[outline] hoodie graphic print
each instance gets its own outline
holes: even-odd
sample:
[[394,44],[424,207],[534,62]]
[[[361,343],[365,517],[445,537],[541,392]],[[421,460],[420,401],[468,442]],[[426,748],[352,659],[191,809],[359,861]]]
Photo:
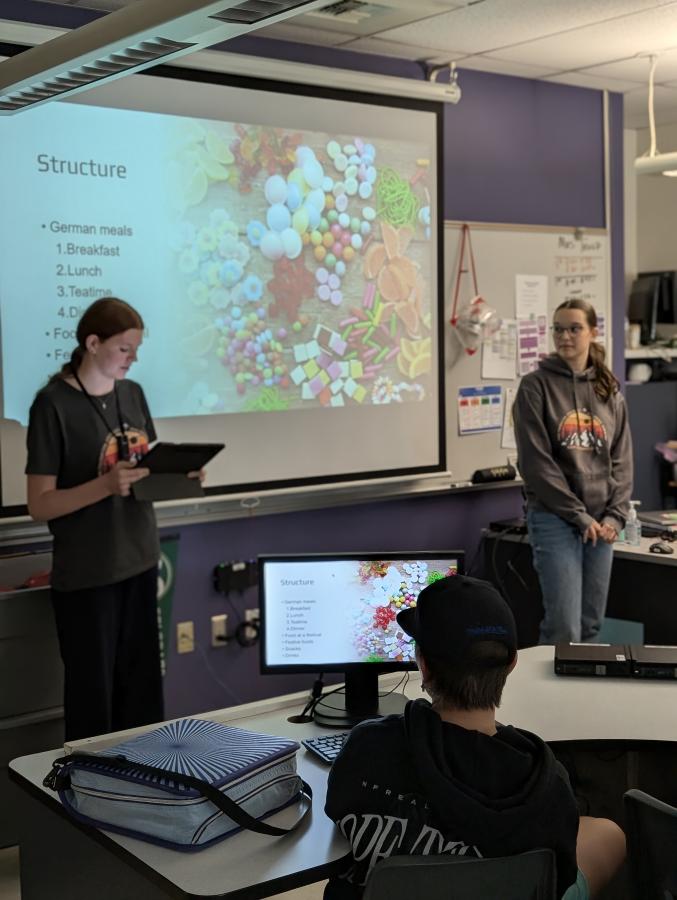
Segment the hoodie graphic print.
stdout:
[[409,701],[404,714],[366,722],[356,726],[330,771],[325,811],[350,843],[351,858],[342,874],[329,880],[324,900],[358,900],[370,871],[381,859],[394,855],[453,855],[482,858],[515,854],[542,847],[551,848],[556,852],[560,895],[576,880],[575,848],[579,814],[566,774],[547,746],[536,736],[509,726],[499,726],[493,737],[443,722],[426,700]]
[[600,452],[607,443],[607,437],[606,428],[599,418],[584,407],[580,410],[570,410],[561,420],[558,427],[558,438],[560,446],[572,450],[594,451]]
[[523,377],[515,399],[513,415],[520,473],[524,481],[529,507],[552,512],[584,533],[594,519],[602,524],[610,524],[619,532],[624,527],[632,488],[632,445],[624,398],[617,392],[604,402],[594,391],[595,370],[591,367],[580,373],[575,373],[554,353],[541,361],[537,370]]

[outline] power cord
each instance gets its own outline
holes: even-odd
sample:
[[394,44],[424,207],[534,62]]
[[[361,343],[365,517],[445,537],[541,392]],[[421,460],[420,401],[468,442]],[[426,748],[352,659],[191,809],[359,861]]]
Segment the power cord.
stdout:
[[323,697],[323,690],[324,686],[323,677],[323,673],[319,673],[318,677],[313,683],[310,697],[306,705],[300,714],[288,717],[288,721],[292,723],[304,723],[313,721],[314,711],[317,704]]
[[[233,694],[231,690],[218,676],[213,669],[204,648],[199,642],[195,641],[194,644],[200,652],[206,669],[213,680],[216,683],[221,687],[233,702],[231,705],[238,705],[242,702],[240,698]],[[229,640],[227,637],[225,641]]]
[[260,634],[260,619],[241,620],[234,630],[232,635],[217,635],[215,639],[219,642],[226,644],[234,639],[241,647],[245,648],[253,646],[258,642]]
[[[324,692],[323,673],[320,673],[313,685],[310,699],[304,708],[301,714],[295,716],[289,717],[287,721],[294,723],[301,723],[313,721],[315,709],[319,703],[334,694],[345,694],[345,685],[341,685],[329,691]],[[406,686],[410,677],[409,671],[405,671],[402,677],[390,690],[383,693],[378,694],[379,699],[383,698],[397,691],[402,685]],[[341,720],[345,717],[341,715],[334,717],[328,714],[323,714],[326,719],[335,718]]]
[[406,689],[410,676],[409,671],[405,671],[404,675],[402,677],[395,685],[392,689],[384,693],[379,693],[379,698],[386,697],[393,693],[397,692],[399,688],[403,685],[402,692]]

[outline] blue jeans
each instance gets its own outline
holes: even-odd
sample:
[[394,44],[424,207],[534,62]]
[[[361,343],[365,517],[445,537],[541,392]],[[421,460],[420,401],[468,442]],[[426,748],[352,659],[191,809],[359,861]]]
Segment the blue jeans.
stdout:
[[599,539],[595,547],[590,541],[584,544],[579,530],[553,513],[537,510],[527,510],[527,521],[534,566],[539,578],[545,614],[541,623],[539,642],[543,644],[554,644],[558,642],[594,642],[602,624],[606,606],[613,554],[613,546]]

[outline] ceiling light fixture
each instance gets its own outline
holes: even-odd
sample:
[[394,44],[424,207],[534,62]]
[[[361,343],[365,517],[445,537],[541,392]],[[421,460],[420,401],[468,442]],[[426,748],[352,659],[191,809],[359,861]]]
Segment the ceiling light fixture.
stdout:
[[657,150],[654,104],[654,77],[658,56],[652,54],[649,58],[650,63],[648,105],[650,136],[650,150],[642,156],[635,159],[635,170],[637,174],[661,174],[677,178],[677,152],[661,153]]
[[0,115],[13,114],[59,97],[70,96],[105,82],[185,55],[309,11],[323,4],[324,0],[144,0],[125,7],[51,40],[26,50],[0,63]]

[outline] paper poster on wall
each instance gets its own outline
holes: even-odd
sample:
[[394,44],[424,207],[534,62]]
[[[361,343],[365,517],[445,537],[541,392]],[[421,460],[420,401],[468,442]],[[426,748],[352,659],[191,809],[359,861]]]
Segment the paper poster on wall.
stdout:
[[536,369],[539,361],[547,352],[547,322],[543,316],[536,320],[518,320],[518,375],[522,376]]
[[481,378],[486,379],[497,379],[514,380],[516,373],[517,351],[517,319],[502,319],[501,326],[482,346],[482,357]]
[[503,408],[503,416],[501,440],[501,447],[505,449],[517,449],[512,411],[515,398],[517,392],[517,388],[506,388]]
[[558,234],[554,262],[554,308],[566,300],[580,299],[592,304],[598,314],[606,308],[608,296],[608,281],[603,237],[595,235],[583,235],[579,237]]
[[596,341],[606,347],[607,340],[606,323],[606,318],[604,314],[597,313],[597,334]]
[[547,275],[532,275],[516,274],[515,279],[515,314],[518,319],[530,319],[537,320],[542,317],[547,317],[548,307],[548,280]]
[[486,431],[501,430],[503,418],[503,390],[501,385],[478,385],[480,386],[459,387],[457,400],[458,412],[458,430],[460,435],[466,435]]

